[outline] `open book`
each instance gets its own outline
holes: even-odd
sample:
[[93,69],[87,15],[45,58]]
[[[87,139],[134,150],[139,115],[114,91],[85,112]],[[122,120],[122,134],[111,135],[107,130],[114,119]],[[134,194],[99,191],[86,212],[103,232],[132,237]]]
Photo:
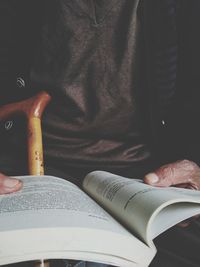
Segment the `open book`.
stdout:
[[49,176],[25,176],[20,178],[24,183],[23,190],[9,195],[0,196],[0,265],[24,261],[50,259],[74,259],[100,262],[119,266],[148,266],[157,252],[152,240],[167,229],[181,221],[194,215],[200,214],[200,192],[186,189],[170,188],[156,188],[145,184],[140,181],[126,178],[102,171],[95,171],[88,174],[83,181],[83,190],[71,183],[60,178]]

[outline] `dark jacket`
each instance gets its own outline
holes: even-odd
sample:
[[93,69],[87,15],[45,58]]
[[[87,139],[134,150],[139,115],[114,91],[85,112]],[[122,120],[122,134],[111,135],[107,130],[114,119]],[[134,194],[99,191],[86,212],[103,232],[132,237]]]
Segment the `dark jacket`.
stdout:
[[[186,158],[199,162],[200,156],[200,149],[199,140],[200,132],[199,121],[200,109],[199,100],[200,78],[198,65],[200,61],[200,40],[198,30],[200,19],[200,5],[199,0],[141,0],[144,32],[144,41],[146,49],[145,59],[146,61],[146,73],[143,74],[147,79],[147,105],[149,109],[150,117],[150,127],[149,140],[159,159],[164,162]],[[22,0],[0,0],[1,35],[0,50],[0,76],[1,94],[0,103],[1,105],[26,98],[36,93],[35,89],[30,87],[29,80],[30,65],[33,58],[35,49],[40,32],[40,28],[45,10],[44,9],[45,0],[36,0],[32,1]],[[3,121],[1,124],[1,139],[8,134]]]

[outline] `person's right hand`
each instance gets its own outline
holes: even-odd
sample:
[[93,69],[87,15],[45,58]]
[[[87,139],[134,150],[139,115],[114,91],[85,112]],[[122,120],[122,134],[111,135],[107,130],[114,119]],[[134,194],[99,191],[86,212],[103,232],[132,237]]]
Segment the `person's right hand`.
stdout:
[[21,189],[22,187],[22,182],[19,180],[18,179],[7,176],[1,173],[0,174],[0,195],[12,193],[17,191]]

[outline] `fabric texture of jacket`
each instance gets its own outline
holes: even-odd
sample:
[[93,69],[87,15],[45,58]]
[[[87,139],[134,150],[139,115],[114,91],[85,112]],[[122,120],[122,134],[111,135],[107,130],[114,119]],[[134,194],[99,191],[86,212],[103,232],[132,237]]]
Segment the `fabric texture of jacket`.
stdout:
[[[152,147],[156,152],[159,158],[163,158],[163,162],[186,158],[199,162],[200,150],[199,140],[200,132],[199,121],[200,109],[199,100],[200,78],[199,74],[200,50],[200,40],[198,32],[200,4],[198,0],[141,0],[143,7],[143,14],[144,39],[146,50],[146,72],[148,93],[146,97],[149,111],[151,115],[149,139],[151,140]],[[30,62],[34,56],[34,48],[36,47],[44,12],[45,0],[36,0],[32,1],[20,0],[1,0],[0,5],[1,30],[0,55],[0,82],[1,90],[0,105],[21,100],[33,95],[37,92],[30,88],[29,81]],[[3,121],[1,124],[1,138],[9,133],[7,132]]]

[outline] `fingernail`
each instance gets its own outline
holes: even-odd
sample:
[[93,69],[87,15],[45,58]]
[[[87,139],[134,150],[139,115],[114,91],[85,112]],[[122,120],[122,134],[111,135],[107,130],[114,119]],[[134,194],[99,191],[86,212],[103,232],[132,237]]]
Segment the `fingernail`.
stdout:
[[3,185],[7,188],[11,188],[11,189],[16,187],[20,182],[20,181],[14,178],[7,178],[3,181]]
[[153,184],[158,182],[159,181],[159,177],[154,173],[150,173],[146,175],[145,178],[147,181],[148,179],[148,182]]

